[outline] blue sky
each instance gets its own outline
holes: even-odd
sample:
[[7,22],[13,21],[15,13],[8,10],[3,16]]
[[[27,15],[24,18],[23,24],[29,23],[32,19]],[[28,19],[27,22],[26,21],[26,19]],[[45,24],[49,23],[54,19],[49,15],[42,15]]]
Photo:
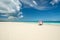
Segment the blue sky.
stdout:
[[[60,2],[53,5],[54,7],[51,6],[51,5],[48,5],[47,7],[53,7],[48,9],[47,8],[42,10],[42,11],[41,8],[39,8],[40,6],[39,7],[37,6],[35,7],[35,5],[33,7],[29,6],[29,4],[26,3],[25,5],[24,3],[22,4],[23,5],[21,11],[23,13],[23,18],[19,19],[17,21],[38,21],[38,20],[43,20],[43,21],[60,21]],[[1,15],[0,18],[3,18]],[[58,7],[55,7],[55,5]],[[4,17],[4,18],[7,18],[7,17]],[[55,7],[55,8],[54,7]],[[17,14],[17,13],[16,13]],[[15,16],[16,16],[16,15]],[[15,20],[15,19],[14,20]]]
[[40,20],[47,21],[60,21],[60,8],[58,6],[58,8],[50,10],[38,10],[31,8],[27,8],[23,9],[23,13],[24,17],[20,20],[27,21],[36,21]]
[[[23,15],[25,16],[21,19],[21,21],[38,21],[38,20],[43,20],[43,21],[60,21],[60,2],[54,5],[52,5],[52,6],[55,6],[55,8],[54,7],[50,9],[48,9],[47,8],[43,10],[36,9],[34,7],[26,7],[22,9]],[[51,6],[49,5],[49,6]],[[56,6],[57,6],[57,7]],[[47,9],[47,10],[46,10]]]

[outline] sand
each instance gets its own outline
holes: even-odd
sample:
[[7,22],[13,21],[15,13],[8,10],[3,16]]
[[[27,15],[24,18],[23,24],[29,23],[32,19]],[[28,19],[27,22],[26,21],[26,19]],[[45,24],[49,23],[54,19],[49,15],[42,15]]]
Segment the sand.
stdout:
[[48,24],[44,24],[41,26],[38,25],[38,23],[30,23],[16,22],[0,22],[0,40],[60,40],[60,25],[54,25]]

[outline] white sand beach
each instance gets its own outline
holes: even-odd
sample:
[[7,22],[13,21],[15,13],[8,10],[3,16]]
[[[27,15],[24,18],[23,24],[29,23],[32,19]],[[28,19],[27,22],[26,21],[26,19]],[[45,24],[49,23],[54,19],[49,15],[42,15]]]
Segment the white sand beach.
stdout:
[[53,25],[49,24],[51,25],[47,24],[44,24],[41,26],[38,25],[38,23],[30,23],[16,22],[0,22],[0,40],[60,40],[60,25]]

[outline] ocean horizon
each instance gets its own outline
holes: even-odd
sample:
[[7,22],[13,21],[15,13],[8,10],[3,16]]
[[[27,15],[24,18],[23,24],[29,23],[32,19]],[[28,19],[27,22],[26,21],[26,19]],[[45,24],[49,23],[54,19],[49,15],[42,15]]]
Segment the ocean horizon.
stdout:
[[[39,23],[39,21],[0,21],[1,22],[18,22],[29,23]],[[60,21],[43,21],[44,24],[59,24],[60,26]]]

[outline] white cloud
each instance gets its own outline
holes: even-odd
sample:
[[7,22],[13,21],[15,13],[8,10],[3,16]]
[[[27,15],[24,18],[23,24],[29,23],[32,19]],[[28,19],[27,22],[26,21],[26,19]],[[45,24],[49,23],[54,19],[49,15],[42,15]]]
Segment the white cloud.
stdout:
[[[40,1],[36,0],[21,0],[22,2],[23,3],[29,5],[29,6],[39,10],[46,10],[54,8],[53,6],[49,6],[49,2],[48,4],[49,0],[38,0]],[[59,1],[55,0],[53,0],[57,2]],[[54,3],[51,4],[54,5]]]
[[9,16],[8,18],[9,20],[11,19],[15,19],[17,18],[13,16]]
[[17,17],[20,18],[18,19],[25,17],[22,15]]
[[21,15],[20,18],[23,18],[25,16]]
[[58,3],[60,1],[58,0],[53,0],[53,2]]
[[33,2],[36,6],[37,5],[36,1],[33,0]]
[[16,15],[19,16],[23,14],[24,13],[20,12]]
[[[20,10],[21,6],[21,2],[20,4],[19,0],[0,0],[0,6],[1,4],[0,9],[0,13],[13,13]],[[19,7],[19,5],[20,5],[20,6]]]
[[53,5],[54,5],[59,3],[60,1],[60,0],[53,0],[49,3]]
[[8,15],[0,15],[3,16],[8,17]]
[[[8,17],[7,19],[11,20],[10,19],[18,19],[19,17],[22,18],[23,16],[21,16],[22,12],[19,12],[21,10],[21,6],[23,5],[19,2],[19,0],[0,0],[0,13],[4,13],[3,15],[0,15],[0,16],[6,17],[6,16]],[[18,12],[16,17],[14,16],[13,16],[16,12]],[[10,15],[11,13],[12,15]],[[4,14],[5,14],[5,15]]]
[[9,20],[15,20],[23,18],[23,15],[21,15],[17,17],[13,16],[9,16],[8,19]]

